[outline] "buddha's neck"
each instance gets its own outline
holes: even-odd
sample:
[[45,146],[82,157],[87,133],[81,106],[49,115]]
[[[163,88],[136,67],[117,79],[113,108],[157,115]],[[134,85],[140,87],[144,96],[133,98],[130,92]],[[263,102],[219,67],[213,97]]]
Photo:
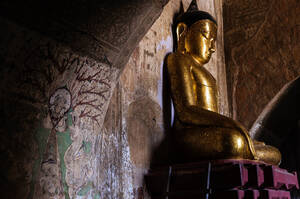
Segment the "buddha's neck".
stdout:
[[192,59],[196,65],[201,66],[205,65],[203,64],[205,63],[203,63],[198,59],[200,58],[196,58],[198,57],[189,53],[186,54],[189,54],[192,58]]

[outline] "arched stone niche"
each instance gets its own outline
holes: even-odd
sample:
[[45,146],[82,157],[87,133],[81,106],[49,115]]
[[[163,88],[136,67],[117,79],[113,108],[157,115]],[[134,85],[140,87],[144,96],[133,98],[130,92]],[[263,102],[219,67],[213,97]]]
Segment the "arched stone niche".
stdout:
[[267,105],[257,119],[253,125],[250,131],[250,136],[256,139],[263,141],[268,144],[274,146],[278,148],[282,154],[282,158],[281,167],[292,171],[296,171],[299,173],[299,168],[300,163],[299,154],[300,112],[299,100],[300,98],[300,77],[297,77],[296,79],[286,84],[275,96]]

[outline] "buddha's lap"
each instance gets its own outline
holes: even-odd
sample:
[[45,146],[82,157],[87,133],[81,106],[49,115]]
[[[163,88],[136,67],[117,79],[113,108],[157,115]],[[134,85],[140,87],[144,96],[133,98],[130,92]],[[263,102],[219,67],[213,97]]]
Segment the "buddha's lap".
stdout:
[[188,158],[194,159],[211,158],[215,159],[220,158],[239,158],[254,159],[250,151],[249,141],[248,141],[246,136],[240,131],[236,129],[216,127],[202,127],[196,126],[178,130],[174,130],[173,145],[176,151],[181,153]]

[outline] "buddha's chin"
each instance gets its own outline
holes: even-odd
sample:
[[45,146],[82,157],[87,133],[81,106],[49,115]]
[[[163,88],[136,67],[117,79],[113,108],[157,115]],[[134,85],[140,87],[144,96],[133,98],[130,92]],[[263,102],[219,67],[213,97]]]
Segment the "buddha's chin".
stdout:
[[211,54],[206,54],[206,55],[201,57],[201,61],[203,64],[207,64],[210,60],[211,56]]
[[212,55],[211,53],[210,53],[206,55],[205,60],[207,60],[208,63]]
[[210,55],[209,58],[208,56],[204,62],[205,64],[209,62],[211,57]]
[[202,64],[207,64],[210,60],[211,56],[208,56],[203,59],[202,58],[202,62],[201,60]]

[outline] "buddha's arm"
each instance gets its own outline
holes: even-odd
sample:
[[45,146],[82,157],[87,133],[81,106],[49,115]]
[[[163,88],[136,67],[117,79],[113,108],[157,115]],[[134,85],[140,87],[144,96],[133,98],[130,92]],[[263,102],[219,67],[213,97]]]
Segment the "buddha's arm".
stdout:
[[176,113],[179,120],[183,123],[196,125],[207,126],[217,126],[229,128],[239,129],[243,131],[243,132],[247,132],[239,123],[225,116],[219,114],[215,112],[207,110],[197,106],[197,100],[202,100],[197,98],[195,81],[193,79],[190,68],[188,63],[182,63],[177,60],[171,60],[168,62],[172,64],[168,66],[171,83],[171,87]]
[[236,121],[235,121],[230,118],[211,111],[200,108],[194,105],[189,104],[187,103],[183,103],[182,111],[184,111],[182,113],[178,115],[178,119],[183,123],[190,124],[205,126],[215,126],[229,128],[239,129],[242,131],[247,133],[247,131],[241,124]]

